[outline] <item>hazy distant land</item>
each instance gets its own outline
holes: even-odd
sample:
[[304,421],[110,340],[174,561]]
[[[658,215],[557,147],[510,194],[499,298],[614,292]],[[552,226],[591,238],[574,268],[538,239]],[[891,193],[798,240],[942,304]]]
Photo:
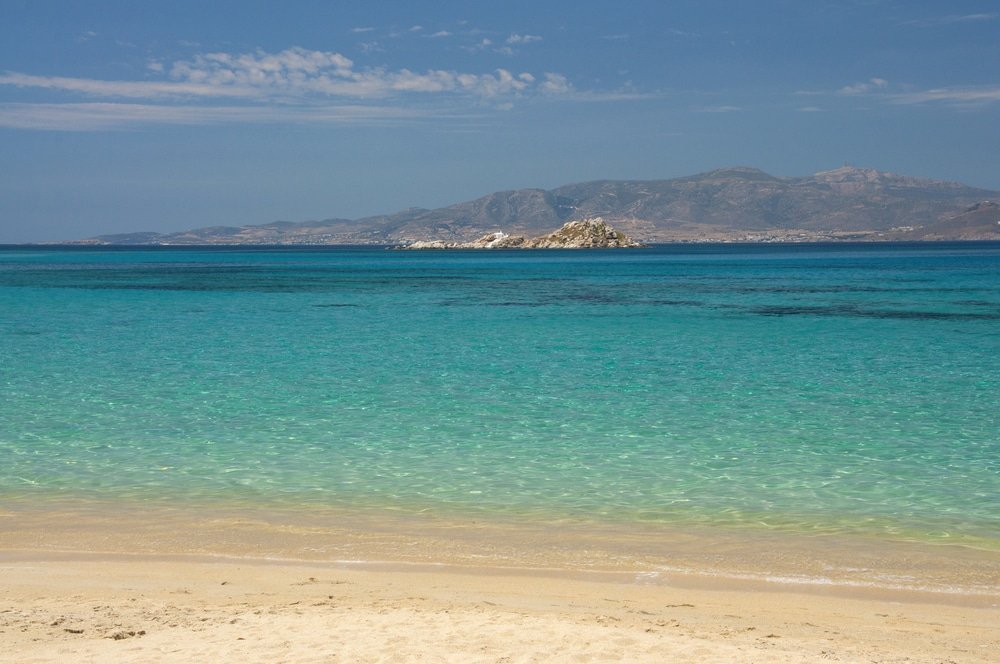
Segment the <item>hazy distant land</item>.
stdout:
[[433,210],[411,208],[396,213],[353,220],[338,219],[298,222],[279,221],[262,225],[207,227],[172,233],[140,232],[93,237],[75,243],[126,245],[264,245],[409,244],[416,241],[469,242],[495,232],[528,237],[550,233],[569,220],[599,217],[638,242],[771,242],[897,240],[1000,240],[1000,192],[955,183],[904,176],[862,168],[845,167],[804,177],[775,177],[754,168],[723,169],[681,178],[644,181],[597,181],[567,185],[550,190],[526,189],[497,192],[475,200]]

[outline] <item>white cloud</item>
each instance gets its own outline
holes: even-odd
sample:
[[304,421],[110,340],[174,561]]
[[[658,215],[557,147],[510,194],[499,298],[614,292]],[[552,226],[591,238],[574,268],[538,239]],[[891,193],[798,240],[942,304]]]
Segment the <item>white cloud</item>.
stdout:
[[351,33],[365,33],[374,31],[376,29],[373,27],[356,27],[351,29]]
[[483,97],[496,97],[524,91],[534,84],[535,80],[531,74],[525,73],[515,75],[505,69],[497,69],[494,75],[458,75],[456,80],[463,90],[467,90]]
[[460,47],[469,52],[474,53],[485,50],[491,47],[494,43],[491,39],[487,38],[483,38],[482,40],[473,45]]
[[440,30],[428,36],[434,38],[442,38],[452,36],[453,33],[446,30]]
[[847,95],[857,95],[884,89],[888,87],[889,82],[883,78],[873,77],[867,81],[845,86],[838,90],[838,94]]
[[[287,101],[312,97],[346,97],[360,99],[382,98],[401,93],[463,93],[487,97],[526,92],[535,84],[534,76],[528,73],[513,74],[502,68],[484,75],[450,70],[431,70],[420,72],[404,69],[393,71],[380,68],[358,68],[352,60],[338,53],[291,48],[277,53],[258,52],[244,54],[210,53],[173,63],[168,70],[170,81],[109,81],[60,77],[46,77],[10,72],[0,76],[0,85],[68,91],[104,98],[118,97],[148,99],[196,97],[228,97],[262,101],[271,99]],[[545,91],[552,92],[550,84]]]
[[[0,73],[0,86],[68,93],[94,98],[91,102],[39,103],[8,103],[0,105],[0,126],[30,129],[66,129],[89,130],[127,127],[155,123],[184,124],[234,122],[353,122],[422,117],[425,110],[407,110],[407,99],[415,95],[484,101],[494,108],[502,108],[518,98],[533,95],[569,97],[578,94],[563,75],[549,71],[539,78],[532,73],[501,68],[485,74],[442,69],[421,71],[357,66],[354,61],[337,52],[312,51],[295,47],[274,54],[262,51],[241,54],[209,53],[170,63],[150,61],[146,73],[161,80],[120,81],[34,75],[15,72]],[[342,100],[347,104],[330,105],[331,100]]]
[[197,56],[192,60],[175,62],[170,71],[170,77],[178,81],[209,85],[221,90],[231,87],[246,87],[260,91],[306,91],[312,87],[323,87],[326,80],[335,79],[349,81],[360,76],[354,69],[354,62],[341,54],[332,52],[310,51],[299,48],[293,48],[274,54],[261,51],[251,54],[211,53]]
[[822,108],[815,106],[806,106],[795,109],[799,112],[812,113],[823,112]]
[[504,41],[508,45],[525,44],[542,41],[542,37],[535,35],[523,35],[513,33]]
[[941,88],[898,94],[891,96],[892,102],[900,104],[915,104],[936,102],[969,105],[977,105],[1000,102],[1000,85],[990,86],[955,88]]
[[971,14],[962,16],[958,16],[954,19],[958,22],[983,21],[989,21],[996,20],[1000,14],[994,13],[980,13],[978,14]]
[[514,47],[542,41],[542,37],[537,35],[532,35],[528,34],[524,35],[512,33],[507,38],[502,45],[495,49],[495,52],[507,55],[514,55],[515,51]]
[[574,89],[564,75],[553,73],[545,73],[543,82],[541,83],[540,88],[545,94],[554,94],[558,95],[571,93]]

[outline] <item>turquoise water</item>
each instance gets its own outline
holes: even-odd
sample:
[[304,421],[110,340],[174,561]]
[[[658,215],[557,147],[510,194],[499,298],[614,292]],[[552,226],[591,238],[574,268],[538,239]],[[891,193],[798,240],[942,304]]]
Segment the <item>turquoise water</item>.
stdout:
[[468,517],[741,527],[1000,545],[1000,243],[918,245],[670,246],[618,252],[399,252],[379,248],[219,249],[0,248],[0,500],[9,505],[65,500],[384,509]]

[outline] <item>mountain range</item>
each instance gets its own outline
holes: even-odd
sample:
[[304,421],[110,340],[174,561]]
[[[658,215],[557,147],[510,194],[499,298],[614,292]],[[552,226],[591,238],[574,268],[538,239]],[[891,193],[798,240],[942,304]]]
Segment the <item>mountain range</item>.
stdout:
[[641,181],[602,180],[568,185],[549,190],[531,188],[497,192],[472,201],[437,209],[410,208],[391,214],[364,218],[295,222],[280,221],[261,225],[207,227],[172,233],[145,232],[98,236],[79,243],[135,245],[270,244],[404,244],[419,241],[467,242],[496,231],[529,237],[553,231],[567,221],[599,217],[641,242],[726,241],[920,240],[1000,240],[1000,192],[953,183],[892,174],[867,168],[844,167],[804,177],[775,177],[755,168],[734,167],[673,179]]

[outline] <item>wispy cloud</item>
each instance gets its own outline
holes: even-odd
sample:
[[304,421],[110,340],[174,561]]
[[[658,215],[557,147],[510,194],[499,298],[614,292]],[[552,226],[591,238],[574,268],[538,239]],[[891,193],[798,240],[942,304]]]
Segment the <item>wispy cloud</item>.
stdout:
[[858,95],[867,93],[878,90],[883,90],[887,88],[889,83],[886,79],[874,77],[866,81],[844,86],[838,90],[838,94],[845,95]]
[[999,13],[972,13],[974,14],[955,15],[951,15],[911,20],[900,23],[899,25],[914,27],[932,27],[966,23],[976,23],[995,20],[1000,17]]
[[671,35],[676,37],[695,38],[700,38],[702,35],[699,33],[679,29],[675,28],[669,28],[666,32]]
[[940,88],[895,94],[890,97],[891,101],[898,104],[948,103],[960,105],[980,105],[1000,102],[1000,85],[992,86]]
[[356,27],[351,29],[351,33],[362,34],[376,32],[384,39],[403,39],[413,37],[424,39],[434,39],[455,38],[458,42],[458,47],[471,53],[491,52],[509,56],[517,53],[520,48],[543,41],[544,37],[536,34],[513,32],[504,37],[496,31],[486,30],[471,26],[467,21],[458,21],[450,26],[443,26],[436,29],[422,25],[413,25],[408,28],[398,27]]
[[504,42],[509,45],[527,44],[535,42],[539,42],[543,39],[541,36],[528,34],[524,35],[513,33]]
[[461,47],[467,51],[473,53],[488,49],[494,45],[493,39],[488,38],[483,38],[474,44]]
[[655,99],[662,99],[665,95],[661,93],[655,93],[639,92],[629,89],[609,91],[581,90],[573,89],[571,91],[559,93],[561,99],[574,102],[597,103],[644,101]]
[[[502,44],[493,50],[504,55],[513,55],[517,52],[517,48],[524,45],[542,41],[542,38],[537,35],[520,35],[515,33],[510,35]],[[488,39],[484,39],[479,45],[481,49],[490,46],[493,42]]]
[[202,106],[96,102],[92,103],[12,103],[0,104],[0,126],[9,128],[66,131],[85,131],[127,129],[156,124],[205,125],[239,122],[261,124],[382,124],[416,120],[429,117],[428,112],[386,106],[352,105],[292,107]]
[[210,53],[174,63],[169,69],[169,81],[111,81],[64,77],[49,77],[10,72],[0,75],[0,85],[76,92],[98,97],[153,98],[178,97],[268,99],[292,99],[310,97],[343,97],[359,99],[374,99],[409,93],[450,93],[489,97],[530,91],[535,81],[534,75],[526,72],[516,73],[501,68],[489,73],[472,73],[444,70],[413,71],[408,69],[360,68],[350,59],[338,53],[291,48],[278,53],[259,52],[247,54]]
[[249,87],[232,85],[221,89],[217,86],[206,83],[167,81],[112,81],[78,78],[37,76],[12,72],[0,74],[0,85],[14,86],[21,88],[34,88],[75,92],[102,97],[151,98],[174,97],[255,97],[259,92]]
[[295,47],[274,54],[262,51],[241,54],[209,53],[168,64],[157,61],[147,64],[147,74],[160,80],[102,80],[8,72],[0,74],[0,86],[68,93],[97,99],[102,103],[35,103],[5,104],[0,115],[0,124],[10,127],[95,129],[155,122],[174,123],[255,122],[343,122],[363,119],[412,118],[420,115],[407,100],[415,96],[445,100],[447,108],[460,108],[463,103],[503,109],[521,97],[571,95],[576,91],[565,76],[551,71],[540,76],[501,68],[483,73],[442,70],[420,71],[359,66],[341,53],[309,50]]
[[866,81],[844,86],[837,91],[837,95],[846,96],[878,96],[882,101],[897,104],[914,104],[939,103],[966,106],[985,105],[1000,101],[1000,85],[943,87],[924,90],[907,89],[908,86],[898,85],[890,86],[888,80],[876,77]]
[[517,47],[529,44],[542,41],[542,37],[537,35],[532,35],[528,34],[524,35],[512,33],[507,38],[502,45],[495,49],[496,52],[506,55],[515,55]]

